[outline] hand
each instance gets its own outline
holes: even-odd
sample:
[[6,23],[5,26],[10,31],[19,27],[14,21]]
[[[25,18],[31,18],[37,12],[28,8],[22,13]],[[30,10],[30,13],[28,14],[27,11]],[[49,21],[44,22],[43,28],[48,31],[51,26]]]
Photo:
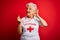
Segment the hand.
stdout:
[[19,15],[17,18],[18,23],[19,22],[21,22],[21,19]]
[[38,9],[37,12],[36,16],[38,17],[39,16],[38,12],[40,11]]
[[34,15],[34,16],[38,17],[39,16],[38,12],[40,11],[38,9]]

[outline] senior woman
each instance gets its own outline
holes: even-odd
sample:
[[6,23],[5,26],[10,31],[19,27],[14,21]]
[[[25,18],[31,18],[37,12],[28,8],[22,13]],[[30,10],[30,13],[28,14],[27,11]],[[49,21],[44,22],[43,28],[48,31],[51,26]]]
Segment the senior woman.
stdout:
[[18,25],[19,32],[21,35],[21,40],[40,40],[40,38],[38,32],[39,24],[41,26],[45,26],[43,27],[47,26],[47,22],[42,18],[38,15],[38,11],[40,10],[37,9],[37,5],[33,3],[27,3],[26,6],[26,14],[28,14],[24,17],[22,18],[21,19],[19,15],[17,18],[18,23],[19,21],[19,27]]

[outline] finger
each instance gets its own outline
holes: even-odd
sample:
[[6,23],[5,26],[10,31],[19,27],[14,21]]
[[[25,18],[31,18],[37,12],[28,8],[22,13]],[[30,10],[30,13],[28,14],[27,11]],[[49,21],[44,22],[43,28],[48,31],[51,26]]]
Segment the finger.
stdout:
[[17,17],[20,18],[20,16]]
[[37,15],[39,11],[40,10],[37,10]]
[[18,17],[20,17],[19,15]]

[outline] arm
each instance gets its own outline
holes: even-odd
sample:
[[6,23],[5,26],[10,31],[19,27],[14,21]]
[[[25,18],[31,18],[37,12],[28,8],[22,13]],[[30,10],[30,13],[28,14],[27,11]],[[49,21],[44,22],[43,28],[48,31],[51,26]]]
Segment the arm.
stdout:
[[18,30],[19,34],[22,34],[22,29],[21,20],[20,16],[17,17],[18,25]]
[[21,23],[19,23],[18,28],[19,35],[20,34],[22,34],[22,28]]
[[40,10],[37,10],[36,16],[39,20],[41,24],[39,25],[43,26],[47,26],[48,25],[46,21],[38,15],[38,11]]
[[40,21],[42,27],[43,26],[47,26],[47,22],[42,18],[39,16],[37,16]]

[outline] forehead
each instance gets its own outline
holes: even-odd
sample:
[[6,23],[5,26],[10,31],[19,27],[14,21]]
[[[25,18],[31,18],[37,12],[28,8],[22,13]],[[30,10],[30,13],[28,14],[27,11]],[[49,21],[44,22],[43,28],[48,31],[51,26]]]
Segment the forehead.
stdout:
[[27,5],[26,8],[30,8],[35,10],[35,7],[32,5]]
[[31,5],[28,5],[25,7],[30,7],[31,8],[35,6]]

